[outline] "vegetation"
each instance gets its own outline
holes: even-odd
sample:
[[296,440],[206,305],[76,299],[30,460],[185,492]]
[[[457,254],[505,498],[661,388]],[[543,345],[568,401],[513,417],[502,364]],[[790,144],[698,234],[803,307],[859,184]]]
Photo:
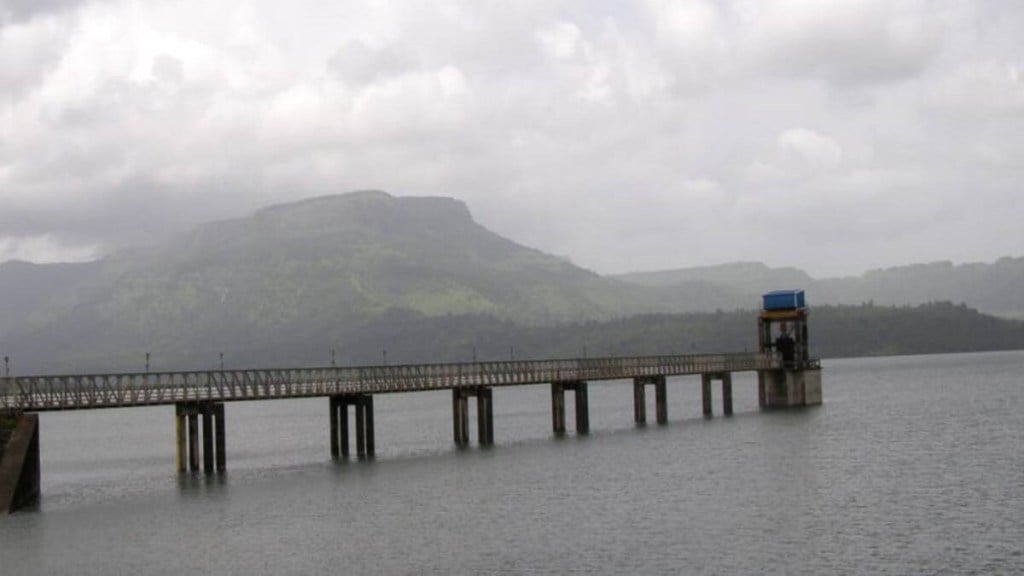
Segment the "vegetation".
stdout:
[[[217,367],[222,352],[228,367],[327,364],[334,349],[336,363],[369,363],[394,362],[465,360],[478,359],[754,350],[756,333],[754,311],[709,312],[756,306],[761,282],[775,288],[798,273],[750,264],[704,269],[694,281],[670,273],[653,281],[606,278],[496,235],[474,222],[464,204],[444,198],[396,198],[380,192],[361,192],[272,207],[242,219],[210,224],[165,245],[125,251],[94,263],[74,265],[2,264],[0,273],[0,352],[11,357],[13,373],[141,370],[149,352],[152,370]],[[824,356],[936,352],[1024,347],[1020,324],[984,316],[964,306],[930,304],[911,308],[875,306],[815,307],[811,328],[817,352]]]
[[716,304],[728,309],[747,306],[766,290],[801,287],[813,296],[814,304],[854,304],[869,301],[885,305],[912,305],[944,300],[967,303],[985,313],[1008,318],[1024,319],[1024,265],[1024,258],[1003,258],[991,264],[977,263],[954,265],[949,262],[938,262],[871,271],[859,277],[814,279],[802,271],[792,268],[770,268],[760,263],[748,262],[677,270],[621,275],[617,279],[647,287],[682,290],[699,286],[714,286],[721,298],[729,301],[724,305]]

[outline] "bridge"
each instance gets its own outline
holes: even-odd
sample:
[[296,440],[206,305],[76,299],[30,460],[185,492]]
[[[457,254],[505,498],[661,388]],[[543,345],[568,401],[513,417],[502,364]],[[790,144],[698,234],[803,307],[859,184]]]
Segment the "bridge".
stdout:
[[[732,372],[757,371],[759,375],[788,373],[780,356],[770,350],[755,353],[682,355],[373,366],[157,372],[0,377],[0,412],[17,413],[162,405],[175,405],[178,471],[198,470],[201,455],[205,473],[226,469],[225,402],[311,397],[329,398],[331,456],[336,457],[350,455],[349,406],[354,407],[355,450],[360,459],[374,456],[373,396],[379,394],[451,389],[453,401],[453,435],[456,446],[469,445],[469,397],[477,397],[477,436],[479,445],[493,445],[493,387],[550,384],[552,395],[552,426],[555,434],[566,433],[565,391],[573,391],[576,433],[589,433],[588,381],[632,380],[634,389],[634,420],[638,424],[646,423],[646,386],[654,386],[657,423],[667,423],[667,376],[702,375],[703,414],[712,414],[711,389],[713,380],[721,380],[723,413],[732,414]],[[780,379],[758,377],[758,395],[760,407],[809,403],[806,397],[791,398],[773,384]],[[817,369],[816,363],[809,363],[801,369]]]
[[224,402],[360,394],[373,394],[552,383],[721,373],[780,369],[782,360],[768,353],[688,355],[550,360],[532,360],[438,364],[195,371],[0,377],[0,410],[30,412],[174,404],[196,402]]

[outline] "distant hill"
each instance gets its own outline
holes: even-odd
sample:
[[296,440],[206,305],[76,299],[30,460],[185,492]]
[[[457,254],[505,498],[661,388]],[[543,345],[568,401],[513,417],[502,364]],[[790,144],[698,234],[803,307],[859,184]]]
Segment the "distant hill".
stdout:
[[123,251],[95,263],[67,268],[9,263],[0,268],[0,285],[16,297],[1,313],[0,345],[27,363],[60,357],[62,363],[90,366],[121,364],[147,351],[160,350],[162,357],[182,362],[270,348],[280,341],[303,342],[314,339],[318,348],[325,348],[355,330],[397,313],[432,317],[453,314],[479,314],[528,325],[606,318],[637,308],[631,287],[502,238],[474,222],[465,204],[448,198],[397,198],[381,192],[369,191],[314,199],[266,208],[246,218],[208,224],[183,237],[158,247]]
[[[151,352],[153,369],[212,368],[223,352],[227,366],[307,365],[327,363],[332,349],[340,363],[383,361],[386,349],[393,361],[470,359],[474,347],[481,358],[515,355],[547,356],[580,350],[590,338],[593,354],[663,350],[718,351],[753,346],[753,312],[730,312],[757,307],[761,291],[786,287],[805,287],[813,306],[832,301],[913,303],[913,299],[967,301],[957,289],[1009,313],[1020,309],[1020,259],[968,269],[938,265],[873,273],[858,279],[815,281],[796,269],[772,269],[754,262],[679,271],[605,277],[496,235],[474,221],[464,203],[446,198],[397,198],[382,192],[364,191],[272,206],[244,218],[211,223],[162,245],[123,251],[93,263],[40,265],[17,262],[0,263],[0,355],[10,355],[15,373],[138,370]],[[913,289],[920,282],[932,287],[930,292]],[[852,313],[870,316],[876,307]],[[892,350],[910,350],[905,342]]]
[[965,303],[985,313],[1008,318],[1024,319],[1024,258],[1007,257],[990,264],[978,263],[955,265],[949,262],[918,264],[872,271],[856,277],[816,279],[796,268],[771,268],[761,263],[747,262],[715,266],[617,275],[613,278],[643,286],[689,290],[696,286],[715,288],[732,298],[724,309],[747,307],[765,291],[783,288],[802,288],[806,290],[812,304],[840,304],[853,305],[870,302],[880,305],[912,305],[943,301]]

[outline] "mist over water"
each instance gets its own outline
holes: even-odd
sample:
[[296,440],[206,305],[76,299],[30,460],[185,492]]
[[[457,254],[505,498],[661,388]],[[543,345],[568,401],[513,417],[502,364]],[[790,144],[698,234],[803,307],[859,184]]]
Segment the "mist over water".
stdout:
[[458,450],[452,445],[450,393],[380,395],[375,399],[377,459],[371,463],[330,461],[327,399],[227,404],[227,474],[220,477],[175,474],[173,408],[165,407],[43,414],[41,422],[43,497],[39,510],[0,518],[0,560],[3,574],[203,572],[223,574],[378,573],[390,574],[511,573],[803,573],[1018,573],[1024,570],[1024,384],[1024,352],[826,361],[823,407],[759,412],[753,374],[737,375],[734,382],[735,417],[721,417],[720,387],[715,386],[715,418],[701,417],[699,378],[669,379],[669,425],[633,427],[632,390],[628,382],[590,383],[591,435],[552,437],[548,386],[495,389],[495,448]]

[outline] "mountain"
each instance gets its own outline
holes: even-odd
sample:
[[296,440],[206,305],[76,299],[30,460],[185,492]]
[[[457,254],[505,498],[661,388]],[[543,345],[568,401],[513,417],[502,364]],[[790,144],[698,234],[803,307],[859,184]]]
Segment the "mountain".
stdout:
[[974,263],[955,265],[949,262],[939,262],[876,270],[854,277],[815,279],[795,268],[771,268],[761,263],[747,262],[705,267],[618,275],[613,278],[638,285],[668,289],[690,290],[697,286],[714,288],[731,300],[723,309],[748,307],[765,291],[783,288],[801,288],[806,290],[812,304],[855,305],[867,302],[883,305],[913,305],[944,301],[965,303],[985,313],[1008,318],[1024,318],[1024,258],[1003,258],[993,263]]
[[820,293],[823,303],[855,303],[871,301],[877,304],[892,305],[916,304],[946,300],[965,303],[986,313],[1009,318],[1024,319],[1024,258],[1005,257],[991,263],[970,263],[955,265],[947,261],[913,265],[870,271],[860,277],[825,279],[812,284],[814,290]]
[[[752,313],[764,290],[791,287],[807,288],[812,306],[840,301],[909,304],[915,301],[951,300],[1010,312],[1020,311],[1022,260],[1004,259],[992,265],[928,265],[871,273],[855,279],[815,280],[797,269],[773,269],[756,262],[608,278],[498,236],[475,222],[464,204],[453,199],[396,197],[378,191],[363,191],[268,207],[247,217],[207,224],[162,245],[125,250],[92,263],[39,265],[19,262],[0,263],[0,355],[11,356],[13,373],[39,373],[140,370],[149,354],[152,369],[210,369],[223,362],[226,367],[327,364],[333,356],[338,363],[438,361],[561,355],[590,346],[593,354],[730,350],[753,345]],[[847,324],[857,327],[857,316],[872,318],[855,337],[885,343],[886,336],[871,332],[893,314],[880,306],[854,311]],[[951,333],[959,321],[985,326],[968,315],[947,314],[939,308],[925,312]],[[992,324],[996,339],[975,338],[986,347],[1013,345],[1015,329]],[[914,349],[901,339],[884,353]],[[847,349],[835,343],[827,349],[866,350],[864,342]]]
[[42,265],[18,261],[0,262],[0,338],[28,320],[34,312],[45,306],[49,299],[63,288],[84,281],[95,267],[89,264],[48,264]]
[[370,191],[318,198],[266,208],[249,217],[207,224],[165,245],[119,252],[98,262],[63,268],[12,263],[0,270],[0,286],[16,297],[1,312],[0,344],[23,363],[82,367],[137,366],[146,352],[158,352],[163,361],[200,366],[219,361],[220,352],[237,361],[258,362],[269,355],[314,357],[301,349],[315,350],[318,358],[341,341],[352,341],[359,332],[371,333],[386,325],[398,329],[410,318],[465,314],[486,316],[526,326],[601,319],[653,309],[647,299],[626,283],[610,280],[565,261],[504,239],[474,222],[465,204],[448,198],[397,198],[381,192]]

